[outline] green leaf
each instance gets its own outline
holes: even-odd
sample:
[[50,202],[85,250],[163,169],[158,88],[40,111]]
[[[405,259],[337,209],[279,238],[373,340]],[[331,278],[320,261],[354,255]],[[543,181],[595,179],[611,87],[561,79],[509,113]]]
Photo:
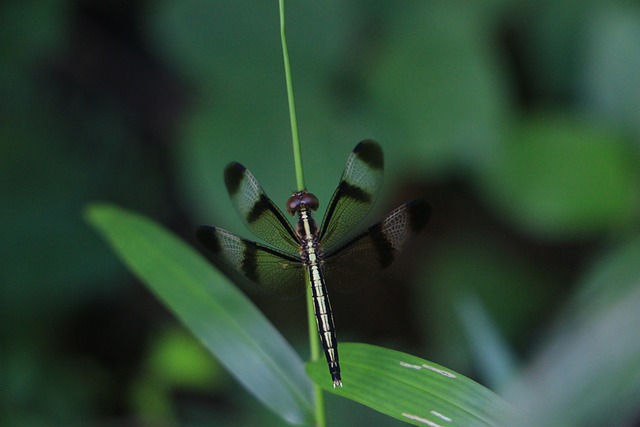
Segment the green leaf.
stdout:
[[472,355],[481,375],[494,390],[500,390],[516,372],[516,358],[501,332],[497,328],[493,319],[480,298],[476,295],[470,292],[463,296],[455,307],[457,315],[465,333]]
[[[594,118],[600,121],[606,120],[617,125],[621,125],[634,132],[633,141],[638,145],[640,134],[640,92],[637,88],[637,72],[640,68],[640,51],[637,47],[640,43],[640,9],[632,2],[594,2],[597,6],[597,12],[589,15],[588,34],[585,40],[583,59],[580,63],[581,78],[579,80],[579,89],[585,105]],[[575,6],[582,9],[586,6],[584,2],[578,2]]]
[[[421,307],[430,315],[419,317],[418,321],[431,339],[430,356],[433,360],[446,360],[449,367],[464,372],[474,368],[479,375],[489,374],[478,370],[479,364],[474,351],[479,349],[474,342],[480,338],[475,330],[472,342],[464,336],[471,333],[461,320],[459,311],[464,311],[465,316],[471,316],[474,310],[468,311],[462,303],[470,296],[478,299],[498,334],[508,342],[517,342],[531,329],[531,318],[549,310],[549,305],[553,304],[557,289],[547,273],[533,264],[531,260],[520,257],[509,247],[488,236],[476,235],[471,237],[468,229],[462,229],[450,234],[423,266],[421,280],[430,286],[420,288]],[[482,383],[497,391],[497,378],[482,376]],[[479,318],[470,322],[476,327],[480,327]],[[489,341],[484,340],[481,345],[489,345]],[[492,356],[492,362],[498,362]]]
[[334,389],[327,371],[326,363],[319,361],[307,364],[307,372],[316,383],[327,390],[339,395],[349,398],[395,418],[420,426],[496,426],[500,416],[509,409],[508,405],[492,391],[457,373],[421,358],[396,351],[365,344],[347,343],[340,346],[340,358],[342,370],[343,387]]
[[487,159],[500,137],[503,125],[508,115],[507,85],[491,49],[492,8],[484,2],[449,1],[444,3],[432,2],[416,2],[406,3],[390,16],[381,20],[384,42],[376,47],[376,59],[372,63],[370,76],[364,77],[371,95],[370,130],[382,141],[393,141],[412,146],[411,159],[418,158],[423,171],[430,173],[443,173],[453,166],[475,167]]
[[528,117],[514,131],[511,139],[498,150],[493,163],[482,172],[481,182],[488,199],[506,219],[512,221],[524,230],[549,238],[570,238],[591,237],[605,231],[626,228],[637,214],[636,197],[638,190],[638,173],[631,160],[633,153],[619,133],[580,119],[548,113]]
[[533,426],[632,426],[640,404],[640,341],[637,334],[640,329],[640,272],[638,261],[640,242],[636,239],[617,248],[598,260],[565,310],[558,316],[558,320],[536,355],[521,375],[505,391],[505,395],[520,409],[507,424],[522,427]]
[[169,388],[173,387],[212,388],[219,383],[219,374],[220,368],[218,364],[212,360],[208,352],[185,330],[172,325],[161,332],[153,341],[146,363],[147,374],[155,383],[165,385]]
[[149,219],[112,205],[96,204],[87,209],[87,219],[105,238],[128,266],[168,307],[245,388],[272,410],[290,423],[304,423],[312,419],[311,385],[305,374],[302,360],[280,334],[241,292],[201,256],[180,240]]

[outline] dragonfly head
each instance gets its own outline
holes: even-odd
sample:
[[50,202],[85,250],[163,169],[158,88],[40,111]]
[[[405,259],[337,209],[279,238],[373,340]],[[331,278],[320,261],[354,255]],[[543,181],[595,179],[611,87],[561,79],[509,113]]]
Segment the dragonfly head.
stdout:
[[292,215],[296,214],[299,210],[302,205],[314,211],[319,207],[319,202],[316,196],[311,193],[304,191],[299,192],[294,192],[292,196],[287,200],[286,207],[287,211]]

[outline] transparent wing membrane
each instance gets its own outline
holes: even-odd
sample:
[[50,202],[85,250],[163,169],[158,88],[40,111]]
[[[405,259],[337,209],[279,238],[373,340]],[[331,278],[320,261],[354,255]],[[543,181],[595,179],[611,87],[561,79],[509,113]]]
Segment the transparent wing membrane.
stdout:
[[298,245],[294,230],[288,220],[282,212],[267,196],[255,177],[242,165],[238,163],[232,163],[227,166],[224,174],[226,187],[232,202],[244,223],[252,233],[266,242],[288,253],[298,254]]
[[327,207],[320,232],[320,238],[324,247],[331,247],[345,238],[366,215],[375,201],[382,183],[384,168],[384,157],[381,147],[375,142],[368,139],[358,144],[348,158],[341,180]]
[[304,269],[299,257],[294,257],[276,249],[247,240],[225,230],[209,226],[202,226],[198,229],[197,236],[201,243],[211,251],[216,259],[229,265],[259,288],[267,292],[286,298],[293,298],[303,294],[305,290]]

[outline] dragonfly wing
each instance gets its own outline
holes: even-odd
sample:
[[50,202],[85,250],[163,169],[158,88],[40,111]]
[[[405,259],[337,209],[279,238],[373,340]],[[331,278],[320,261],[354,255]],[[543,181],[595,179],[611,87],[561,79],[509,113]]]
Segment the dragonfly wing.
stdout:
[[383,178],[384,158],[381,146],[372,140],[365,140],[358,144],[348,158],[341,180],[328,205],[322,223],[320,237],[322,244],[326,247],[331,247],[345,237],[366,215],[377,197]]
[[383,269],[389,266],[410,237],[418,233],[425,225],[431,214],[431,207],[422,198],[407,203],[394,210],[381,221],[373,225],[344,244],[327,251],[325,262],[325,274],[329,285],[339,290],[346,291],[352,291],[365,284]]
[[253,234],[270,244],[288,252],[297,253],[298,249],[297,237],[290,223],[282,212],[267,196],[255,177],[241,164],[235,162],[229,164],[226,168],[224,174],[225,185],[234,206],[245,224]]
[[200,226],[197,232],[197,238],[203,245],[213,253],[216,264],[222,264],[222,267],[231,267],[242,276],[255,284],[264,291],[286,298],[296,297],[304,293],[305,289],[304,269],[298,257],[261,244],[244,239],[225,230],[210,226]]

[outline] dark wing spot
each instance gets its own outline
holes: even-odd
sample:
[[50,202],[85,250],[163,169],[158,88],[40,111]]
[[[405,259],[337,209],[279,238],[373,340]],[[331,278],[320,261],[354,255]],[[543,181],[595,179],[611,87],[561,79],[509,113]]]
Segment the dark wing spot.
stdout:
[[257,249],[256,245],[252,242],[248,241],[243,241],[244,247],[243,259],[241,269],[243,273],[247,278],[253,282],[258,283],[257,260]]
[[215,227],[209,226],[201,226],[197,229],[196,236],[202,245],[215,254],[219,254],[221,250],[220,242],[217,235]]
[[238,192],[241,183],[243,179],[246,168],[239,163],[233,162],[228,165],[225,169],[224,175],[224,179],[227,190],[230,195],[234,195]]
[[432,213],[432,209],[430,205],[423,199],[417,199],[407,203],[407,211],[409,226],[414,234],[419,232],[423,228],[430,218]]
[[248,223],[252,223],[259,219],[262,214],[268,210],[269,210],[271,203],[267,196],[265,194],[261,194],[259,201],[256,202],[249,213],[247,219]]
[[352,185],[345,181],[340,182],[340,190],[343,197],[349,198],[361,202],[371,202],[371,194],[366,192],[360,188]]
[[384,157],[383,152],[379,144],[372,140],[364,140],[355,147],[353,151],[356,156],[365,163],[372,168],[378,170],[382,170],[384,167]]
[[383,223],[378,223],[370,228],[369,230],[378,259],[380,264],[383,269],[389,266],[394,261],[394,253],[395,251],[392,245],[388,240],[383,230]]

